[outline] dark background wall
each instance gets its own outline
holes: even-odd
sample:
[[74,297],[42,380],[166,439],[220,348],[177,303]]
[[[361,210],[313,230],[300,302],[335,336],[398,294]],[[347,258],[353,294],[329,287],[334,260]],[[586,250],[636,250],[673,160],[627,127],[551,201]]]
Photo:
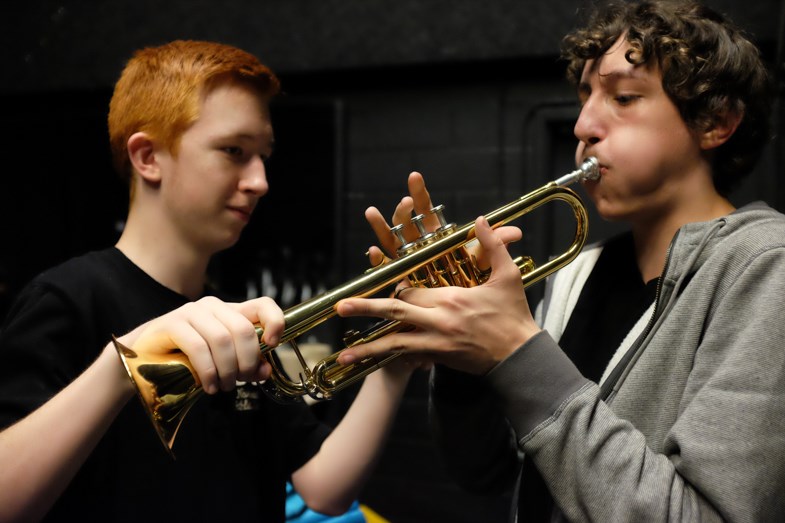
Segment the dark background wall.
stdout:
[[[271,189],[238,246],[217,259],[211,270],[216,283],[241,296],[272,294],[286,307],[358,274],[366,268],[365,250],[374,240],[361,215],[366,206],[376,205],[388,216],[404,192],[406,176],[413,169],[424,173],[437,203],[446,203],[448,218],[462,224],[572,169],[574,142],[571,128],[578,110],[557,58],[558,43],[585,4],[579,0],[523,1],[371,0],[348,2],[336,0],[240,1],[44,1],[4,4],[0,11],[0,56],[5,67],[0,86],[0,113],[3,125],[0,154],[4,167],[0,183],[0,314],[4,315],[13,296],[34,274],[73,255],[112,244],[121,230],[126,210],[126,190],[112,174],[104,121],[112,85],[133,49],[178,38],[212,39],[238,45],[256,54],[281,75],[285,93],[274,106],[277,149],[268,170]],[[426,376],[418,374],[412,381],[385,454],[364,493],[362,500],[395,523],[505,521],[507,500],[502,496],[481,497],[460,491],[443,470],[426,425]],[[781,62],[783,1],[740,2],[716,0],[708,3],[746,27],[772,66]],[[554,205],[524,221],[524,240],[515,248],[540,260],[562,248],[572,218]],[[732,198],[737,204],[760,197],[785,210],[781,131],[752,177]],[[350,391],[316,408],[329,420],[338,419],[353,395]],[[600,238],[617,229],[591,214],[591,239]],[[346,325],[334,322],[316,335],[333,346]],[[783,123],[779,102],[773,118],[779,132]]]

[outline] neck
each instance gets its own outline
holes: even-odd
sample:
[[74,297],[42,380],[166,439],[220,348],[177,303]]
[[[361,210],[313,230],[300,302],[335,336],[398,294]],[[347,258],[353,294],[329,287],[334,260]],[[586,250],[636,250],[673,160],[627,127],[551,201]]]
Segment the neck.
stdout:
[[167,228],[164,221],[150,223],[132,210],[129,214],[124,230],[116,246],[123,254],[155,280],[166,287],[191,299],[198,299],[203,293],[210,254],[199,251]]
[[[634,222],[632,229],[635,245],[637,262],[644,283],[660,276],[664,268],[668,249],[672,240],[678,229],[689,223],[709,221],[728,214],[735,209],[729,201],[712,190],[705,198],[691,198],[682,205],[678,205],[655,217]],[[702,194],[694,192],[686,194]]]

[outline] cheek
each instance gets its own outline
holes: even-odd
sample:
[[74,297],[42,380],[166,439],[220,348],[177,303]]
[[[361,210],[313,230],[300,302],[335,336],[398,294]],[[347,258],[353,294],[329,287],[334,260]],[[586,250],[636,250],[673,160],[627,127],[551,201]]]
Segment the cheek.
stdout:
[[644,193],[653,188],[664,163],[668,163],[668,157],[674,153],[674,144],[663,143],[664,133],[634,132],[618,133],[611,145],[612,169],[601,181],[599,189],[620,194],[629,194]]

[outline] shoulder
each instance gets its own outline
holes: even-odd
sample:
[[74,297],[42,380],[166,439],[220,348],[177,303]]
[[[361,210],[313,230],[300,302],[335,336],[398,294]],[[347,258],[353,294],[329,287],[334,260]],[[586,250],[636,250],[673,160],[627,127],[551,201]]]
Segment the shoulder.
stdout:
[[71,259],[42,273],[31,282],[30,286],[62,294],[79,303],[117,299],[129,302],[140,300],[153,301],[160,301],[178,306],[186,299],[160,284],[129,259],[117,248],[112,247],[104,250],[93,251]]
[[771,281],[771,277],[785,281],[785,216],[765,204],[758,202],[743,207],[726,216],[710,222],[692,223],[685,226],[680,230],[672,247],[668,270],[671,278],[677,280],[683,275],[700,274],[707,286],[716,289],[731,285],[740,278],[753,276]]
[[120,251],[114,248],[90,252],[68,260],[43,272],[32,281],[33,285],[42,285],[67,288],[83,288],[84,282],[99,282],[103,280],[110,282],[114,280],[117,275],[130,272],[129,262]]
[[785,216],[760,201],[743,207],[730,215],[726,219],[728,235],[744,236],[755,242],[781,244],[785,243]]
[[44,271],[31,280],[22,290],[16,300],[16,306],[33,305],[45,297],[50,296],[64,302],[72,301],[76,297],[91,291],[96,286],[95,282],[105,279],[112,279],[109,261],[114,255],[108,248],[106,251],[91,252],[68,260]]
[[44,368],[56,360],[63,368],[57,371],[59,376],[67,375],[71,379],[93,358],[107,337],[101,329],[102,322],[110,321],[113,314],[117,314],[117,302],[100,298],[111,294],[101,289],[107,287],[100,282],[111,277],[104,259],[113,255],[104,251],[99,251],[74,258],[47,270],[36,277],[23,288],[14,301],[4,321],[0,338],[0,350],[14,358],[13,369],[25,365]]
[[764,253],[774,251],[781,251],[785,246],[785,215],[773,209],[760,201],[741,208],[723,219],[723,224],[712,243],[714,254],[720,254],[729,256],[739,260],[757,256]]
[[71,325],[105,326],[112,332],[122,332],[181,305],[186,299],[159,284],[115,248],[95,251],[73,258],[42,273],[32,280],[20,293],[7,316],[7,322],[17,321],[23,316],[40,318],[42,314],[50,318],[59,317],[72,318]]
[[118,285],[122,272],[121,253],[114,248],[86,253],[48,269],[35,277],[21,290],[9,312],[9,319],[21,312],[28,310],[57,309],[67,314],[84,309],[85,303],[93,301],[91,297]]

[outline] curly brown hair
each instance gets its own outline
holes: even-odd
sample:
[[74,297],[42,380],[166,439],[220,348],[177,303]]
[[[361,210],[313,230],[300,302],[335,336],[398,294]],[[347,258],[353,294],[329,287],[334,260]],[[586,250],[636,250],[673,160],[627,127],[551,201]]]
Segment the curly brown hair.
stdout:
[[726,195],[753,168],[769,138],[769,120],[772,90],[769,75],[756,46],[724,16],[697,2],[691,1],[655,0],[649,1],[610,3],[594,11],[585,26],[568,34],[562,41],[562,58],[567,60],[567,77],[577,86],[586,61],[602,56],[623,35],[631,46],[625,58],[634,65],[657,63],[661,71],[663,88],[677,107],[684,121],[693,129],[708,130],[723,115],[733,112],[743,115],[742,121],[731,138],[717,150],[713,161],[715,186],[719,193]]

